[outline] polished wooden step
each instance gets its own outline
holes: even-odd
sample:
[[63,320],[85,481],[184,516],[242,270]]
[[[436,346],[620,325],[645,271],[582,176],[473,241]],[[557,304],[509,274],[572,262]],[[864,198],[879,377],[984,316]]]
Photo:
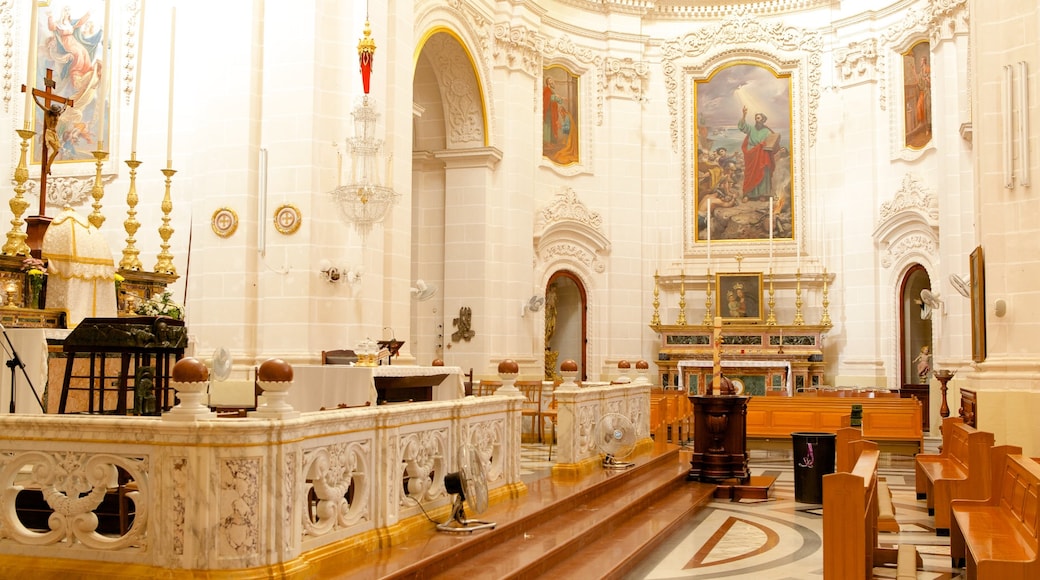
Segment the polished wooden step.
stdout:
[[[640,557],[652,550],[694,511],[711,500],[716,486],[684,480],[689,470],[689,453],[674,445],[659,444],[650,454],[628,459],[636,465],[629,470],[598,470],[576,482],[557,481],[550,477],[532,482],[525,496],[493,505],[483,514],[468,514],[470,518],[496,522],[496,528],[468,534],[450,534],[430,529],[429,533],[359,558],[338,569],[337,578],[528,578],[559,573],[566,577],[602,577],[623,572],[639,563]],[[600,572],[587,567],[593,559],[606,566]]]

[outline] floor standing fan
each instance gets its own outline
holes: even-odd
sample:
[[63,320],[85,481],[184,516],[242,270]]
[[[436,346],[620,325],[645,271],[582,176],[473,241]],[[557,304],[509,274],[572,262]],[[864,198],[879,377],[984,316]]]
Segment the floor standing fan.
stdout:
[[471,511],[477,514],[483,513],[488,507],[488,493],[484,466],[475,448],[470,445],[461,445],[459,451],[459,471],[445,474],[445,489],[450,493],[456,494],[452,509],[451,518],[446,522],[437,525],[438,531],[453,532],[472,532],[484,529],[493,529],[496,524],[492,522],[466,519],[463,502],[468,501]]
[[629,456],[634,450],[636,439],[634,427],[631,421],[623,415],[616,413],[608,413],[603,416],[597,424],[595,432],[597,446],[604,455],[602,466],[606,469],[625,469],[633,467],[634,463],[618,461]]

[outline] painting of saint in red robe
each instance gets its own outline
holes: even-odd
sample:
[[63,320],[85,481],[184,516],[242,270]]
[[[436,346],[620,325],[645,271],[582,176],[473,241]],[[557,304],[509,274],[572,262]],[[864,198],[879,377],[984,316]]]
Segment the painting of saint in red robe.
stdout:
[[561,66],[552,66],[543,69],[543,155],[557,165],[571,165],[579,162],[578,121],[579,117],[578,88],[578,77]]
[[932,133],[931,110],[931,81],[930,44],[926,40],[915,44],[903,54],[904,104],[905,146],[916,150],[922,148],[931,140]]
[[[778,72],[762,64],[742,61],[723,65],[704,79],[695,81],[694,94],[695,135],[696,147],[693,162],[696,168],[696,241],[701,242],[721,240],[768,240],[771,232],[774,238],[791,240],[794,236],[791,123],[791,74]],[[707,229],[709,220],[712,230],[709,237]],[[706,219],[709,206],[712,220]],[[773,222],[770,228],[771,206]]]

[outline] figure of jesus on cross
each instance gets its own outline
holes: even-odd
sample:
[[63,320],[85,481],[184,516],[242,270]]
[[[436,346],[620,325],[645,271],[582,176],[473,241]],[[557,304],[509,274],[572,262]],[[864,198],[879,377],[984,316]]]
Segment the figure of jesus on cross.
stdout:
[[[53,91],[56,85],[52,69],[47,69],[44,81],[45,90],[31,89],[32,98],[44,112],[44,129],[41,144],[40,206],[39,211],[40,216],[45,215],[47,177],[51,172],[52,165],[59,153],[61,148],[57,130],[59,119],[68,107],[74,106],[74,100],[57,95]],[[31,90],[26,85],[22,85],[22,93]]]

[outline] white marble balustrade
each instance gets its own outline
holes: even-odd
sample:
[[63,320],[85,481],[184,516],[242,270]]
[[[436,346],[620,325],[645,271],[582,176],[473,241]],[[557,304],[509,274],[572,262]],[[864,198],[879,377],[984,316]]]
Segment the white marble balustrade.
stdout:
[[[72,415],[0,415],[0,553],[41,558],[61,558],[154,566],[171,569],[226,570],[269,566],[292,561],[310,550],[346,544],[359,537],[390,534],[397,523],[422,513],[417,500],[428,511],[448,506],[452,499],[444,489],[444,475],[456,470],[459,445],[472,443],[485,463],[490,493],[520,487],[520,397],[471,397],[463,399],[303,413],[292,419],[227,418],[167,422],[158,417],[123,417]],[[120,480],[133,480],[122,488],[133,520],[128,530],[100,532],[95,512],[103,498],[118,496]],[[22,490],[39,490],[52,510],[45,530],[27,528],[16,516],[15,497]]]
[[616,413],[626,416],[632,421],[637,441],[649,441],[650,385],[638,383],[616,384],[568,389],[565,383],[558,387],[555,393],[558,409],[557,439],[558,445],[557,465],[578,464],[600,456],[599,449],[593,436],[596,424],[605,413]]

